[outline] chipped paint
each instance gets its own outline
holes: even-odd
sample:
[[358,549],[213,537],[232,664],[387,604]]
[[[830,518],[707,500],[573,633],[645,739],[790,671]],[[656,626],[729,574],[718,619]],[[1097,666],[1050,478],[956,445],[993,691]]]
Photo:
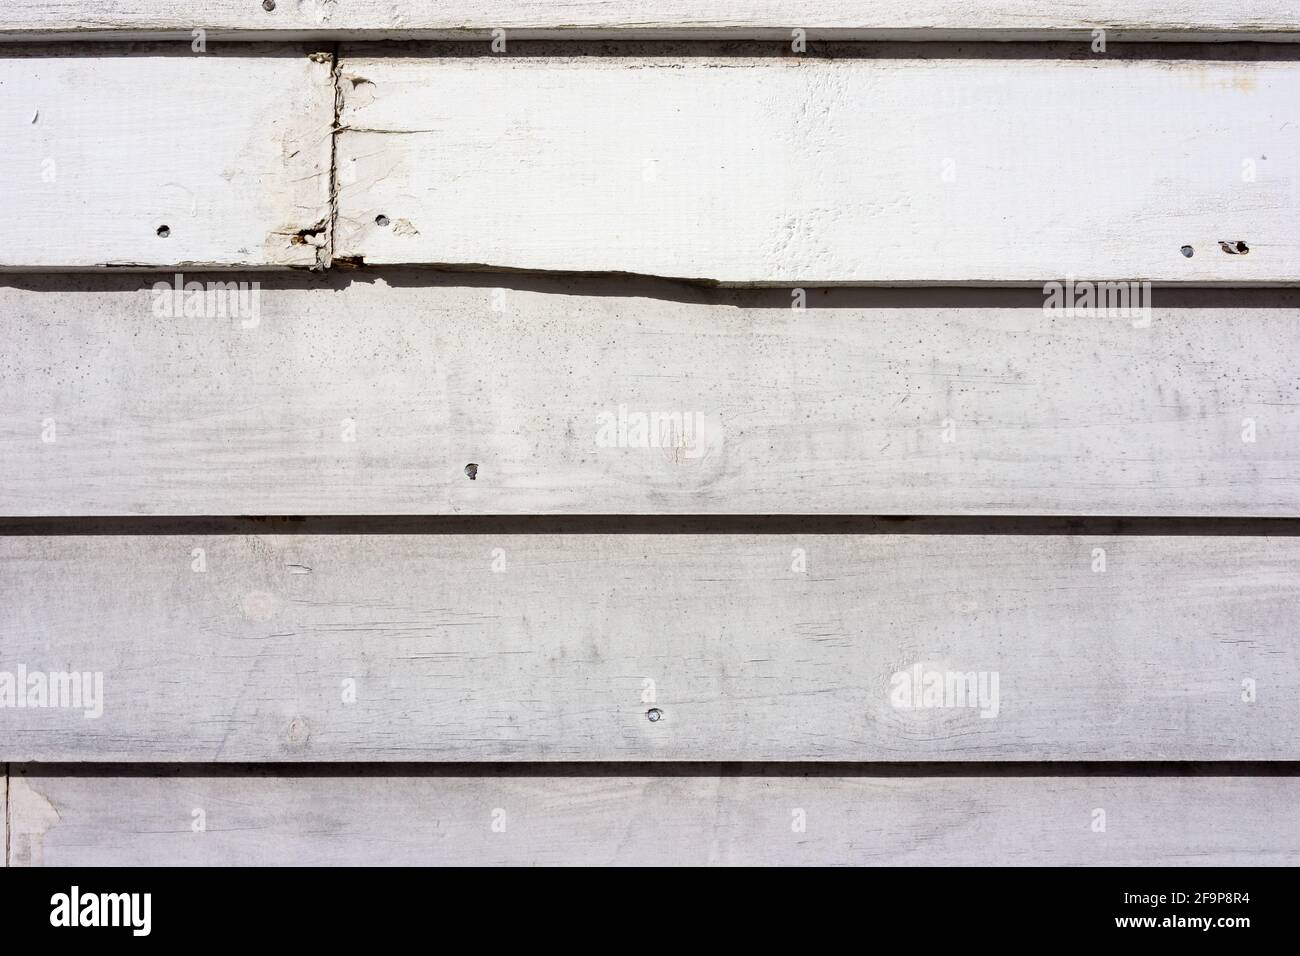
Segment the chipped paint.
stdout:
[[11,775],[9,783],[10,849],[9,865],[19,867],[44,865],[44,849],[45,837],[49,830],[61,821],[61,815],[56,807],[24,775]]

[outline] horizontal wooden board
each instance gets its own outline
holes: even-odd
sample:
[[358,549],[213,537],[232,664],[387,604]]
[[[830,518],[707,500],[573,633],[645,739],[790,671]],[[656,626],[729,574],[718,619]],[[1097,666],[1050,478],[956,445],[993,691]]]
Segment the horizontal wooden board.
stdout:
[[633,273],[742,284],[1037,284],[1066,277],[1213,284],[1300,282],[1300,125],[1289,121],[1300,98],[1300,62],[1282,61],[993,59],[959,53],[943,58],[852,56],[822,59],[729,56],[445,58],[345,55],[342,62],[343,128],[338,144],[338,254],[372,264],[415,263],[535,270]]
[[280,0],[271,11],[251,0],[205,0],[197,9],[151,0],[61,0],[8,0],[0,16],[0,37],[38,38],[44,35],[146,37],[163,32],[186,36],[193,28],[204,27],[215,37],[314,36],[472,37],[500,28],[520,37],[789,37],[791,28],[805,28],[813,38],[1043,38],[1063,35],[1088,35],[1093,28],[1104,27],[1117,38],[1141,39],[1293,37],[1300,33],[1300,18],[1293,4],[1280,0],[1253,0],[1228,6],[1203,0],[1094,0],[1084,6],[1070,0],[1010,0],[994,5],[962,0],[920,0],[906,4],[812,0],[798,4],[785,0],[615,0],[580,0],[561,5],[510,0],[445,0],[439,3],[395,4],[371,0]]
[[[794,310],[790,291],[713,291],[626,280],[563,282],[395,273],[326,278],[231,276],[245,291],[176,294],[173,276],[0,279],[0,515],[490,514],[907,514],[1296,516],[1300,511],[1300,386],[1292,360],[1300,345],[1297,292],[1156,291],[1149,328],[1129,319],[1044,313],[1041,294],[1024,290],[808,290],[806,310]],[[181,285],[225,279],[183,275]]]
[[1294,865],[1300,861],[1300,839],[1292,820],[1276,811],[1300,799],[1297,777],[983,776],[928,777],[880,776],[712,775],[707,767],[685,776],[489,776],[452,774],[194,776],[68,775],[46,770],[15,774],[11,865],[741,865]]
[[82,688],[81,706],[0,707],[0,758],[16,761],[969,760],[1263,760],[1299,758],[1300,672],[1293,627],[1300,610],[1300,538],[851,535],[448,535],[0,537],[0,667],[18,688],[64,672],[88,675],[57,699],[64,705]]
[[6,130],[4,151],[0,151],[0,220],[0,269],[85,269],[190,264],[217,267],[312,267],[328,262],[325,232],[330,213],[331,131],[334,95],[329,58],[310,58],[306,50],[271,47],[240,55],[192,54],[187,50],[148,48],[135,52],[70,48],[0,50],[0,126]]

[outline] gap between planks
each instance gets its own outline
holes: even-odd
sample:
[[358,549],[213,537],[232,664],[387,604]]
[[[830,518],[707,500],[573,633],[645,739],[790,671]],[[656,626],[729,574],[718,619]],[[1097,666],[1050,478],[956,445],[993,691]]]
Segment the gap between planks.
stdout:
[[372,515],[61,516],[37,517],[0,517],[0,536],[109,536],[273,534],[318,535],[365,534],[414,535],[588,535],[621,534],[681,535],[906,534],[910,535],[1095,536],[1291,537],[1300,535],[1300,518],[1184,516],[1173,517],[948,515],[927,516],[788,514],[754,515],[598,515]]

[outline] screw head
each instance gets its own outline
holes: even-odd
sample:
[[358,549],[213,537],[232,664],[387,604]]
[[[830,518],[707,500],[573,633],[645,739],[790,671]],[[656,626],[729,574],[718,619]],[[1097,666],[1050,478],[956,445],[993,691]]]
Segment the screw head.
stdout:
[[657,722],[663,718],[663,712],[658,708],[652,708],[646,713],[647,719],[651,722]]

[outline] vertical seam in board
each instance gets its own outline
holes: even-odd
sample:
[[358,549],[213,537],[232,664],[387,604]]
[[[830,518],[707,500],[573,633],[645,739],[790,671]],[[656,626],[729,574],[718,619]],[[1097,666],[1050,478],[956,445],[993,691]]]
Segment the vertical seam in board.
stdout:
[[338,198],[339,184],[337,162],[337,150],[343,101],[341,78],[341,43],[335,42],[332,53],[331,80],[333,87],[333,116],[330,131],[331,143],[329,173],[327,186],[329,204],[325,246],[320,255],[323,260],[317,264],[324,270],[332,269],[339,205]]

